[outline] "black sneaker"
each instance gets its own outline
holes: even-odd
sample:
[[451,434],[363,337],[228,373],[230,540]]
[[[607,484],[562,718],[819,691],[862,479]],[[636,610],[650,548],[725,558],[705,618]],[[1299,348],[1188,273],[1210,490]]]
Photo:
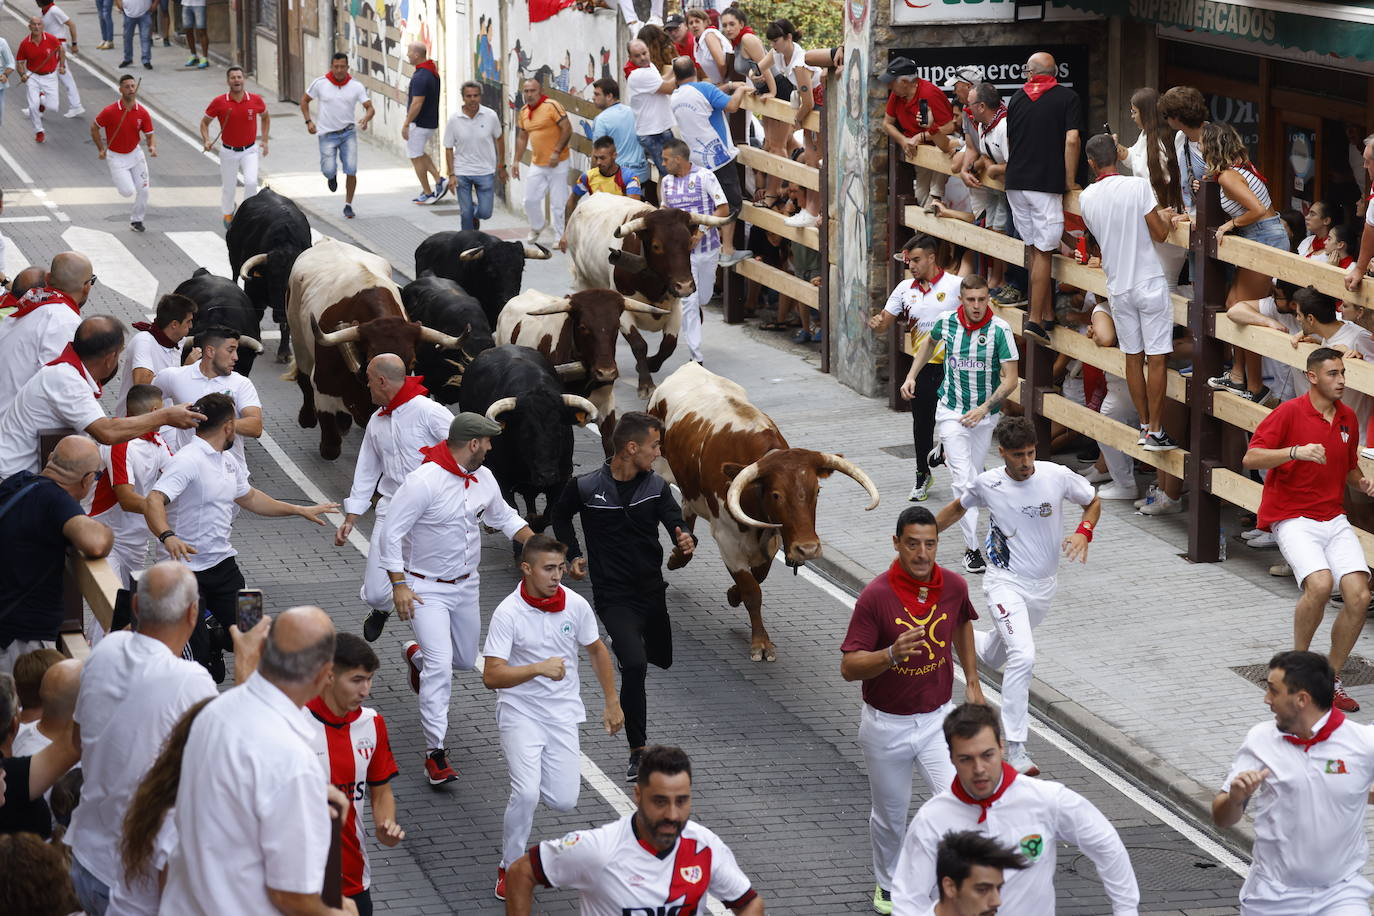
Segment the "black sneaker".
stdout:
[[1173,450],[1180,447],[1166,432],[1162,431],[1156,432],[1152,431],[1147,434],[1143,448],[1147,451],[1159,452]]
[[149,61],[144,61],[142,65],[145,70],[153,70],[153,64]]
[[638,775],[642,751],[638,750],[630,752],[626,773],[626,783],[636,783]]
[[1249,392],[1248,390],[1241,392],[1242,396],[1256,404],[1262,404],[1269,398],[1271,393],[1268,386],[1262,386],[1258,392]]
[[937,441],[935,445],[928,454],[928,467],[933,468],[945,465],[944,447],[942,441]]
[[327,178],[327,187],[331,193],[337,191],[338,183],[336,177],[331,177]]
[[1243,384],[1232,379],[1228,373],[1224,373],[1218,376],[1207,379],[1207,386],[1215,390],[1228,391],[1245,396],[1247,392]]
[[124,68],[128,67],[132,65],[132,60],[122,60],[118,65],[119,68]]
[[1039,341],[1046,344],[1050,343],[1050,335],[1048,329],[1035,321],[1028,320],[1023,323],[1023,337],[1033,337]]
[[146,231],[145,227],[143,223],[139,221],[134,221],[130,224],[132,230],[136,232],[142,233]]
[[962,567],[967,573],[974,574],[981,574],[986,572],[987,565],[980,551],[976,549],[968,549],[965,553],[962,563]]
[[369,642],[375,642],[379,638],[386,623],[390,616],[390,612],[373,609],[365,620],[363,626],[363,636]]
[[226,677],[226,667],[222,651],[214,651],[205,663],[205,667],[216,684],[222,684]]

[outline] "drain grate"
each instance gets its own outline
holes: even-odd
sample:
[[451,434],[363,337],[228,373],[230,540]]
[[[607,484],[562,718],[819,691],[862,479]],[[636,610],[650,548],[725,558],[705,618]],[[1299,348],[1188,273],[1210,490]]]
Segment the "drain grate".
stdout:
[[[1129,851],[1132,865],[1142,890],[1173,891],[1214,891],[1222,880],[1219,864],[1210,858],[1175,849],[1151,846],[1129,845]],[[1059,871],[1096,880],[1096,870],[1091,860],[1081,853],[1060,862]]]
[[[1347,687],[1374,685],[1374,663],[1360,656],[1350,655],[1340,675],[1343,685]],[[1268,665],[1265,663],[1230,667],[1232,671],[1245,679],[1262,688],[1265,686],[1268,673]]]
[[885,447],[881,447],[880,451],[901,459],[915,459],[915,448],[913,444],[904,444]]

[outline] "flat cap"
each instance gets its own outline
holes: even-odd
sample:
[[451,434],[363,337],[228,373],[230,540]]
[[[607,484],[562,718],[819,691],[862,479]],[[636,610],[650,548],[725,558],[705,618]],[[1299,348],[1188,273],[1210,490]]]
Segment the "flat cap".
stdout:
[[885,70],[878,77],[880,83],[889,84],[900,78],[916,76],[918,68],[915,62],[908,58],[900,57],[891,60]]
[[503,428],[500,424],[481,415],[473,412],[461,412],[455,416],[449,427],[449,441],[466,441],[477,438],[495,436],[500,434]]

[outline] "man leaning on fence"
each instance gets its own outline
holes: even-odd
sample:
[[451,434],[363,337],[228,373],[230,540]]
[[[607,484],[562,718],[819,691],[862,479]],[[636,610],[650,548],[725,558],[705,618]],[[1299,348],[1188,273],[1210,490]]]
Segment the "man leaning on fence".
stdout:
[[[932,144],[943,151],[948,151],[948,136],[955,128],[953,108],[943,92],[931,82],[918,76],[918,65],[908,58],[900,57],[891,61],[885,71],[878,76],[879,81],[892,87],[886,104],[883,123],[884,131],[902,147],[904,155],[913,156],[921,144]],[[930,198],[942,198],[947,177],[944,173],[918,167],[914,192],[919,206],[928,204]]]

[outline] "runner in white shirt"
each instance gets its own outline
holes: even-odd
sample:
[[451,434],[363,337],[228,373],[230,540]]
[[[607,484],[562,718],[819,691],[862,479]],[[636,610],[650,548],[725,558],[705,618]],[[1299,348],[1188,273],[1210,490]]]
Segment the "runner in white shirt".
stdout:
[[481,105],[482,85],[469,80],[461,86],[463,104],[447,121],[443,138],[448,179],[460,206],[460,229],[478,231],[481,222],[492,217],[497,180],[507,181],[503,130],[500,117],[491,108]]
[[1005,871],[1022,871],[1029,865],[1024,857],[976,831],[959,831],[945,834],[940,840],[936,853],[935,875],[938,889],[938,898],[932,908],[917,911],[920,916],[987,916],[997,913],[1003,903],[1001,894],[1005,881]]
[[1242,916],[1317,914],[1324,916],[1365,916],[1374,887],[1362,874],[1369,852],[1364,820],[1374,782],[1374,727],[1354,722],[1332,706],[1336,677],[1326,657],[1306,650],[1278,652],[1269,662],[1265,698],[1274,718],[1255,725],[1249,731],[1212,805],[1213,822],[1224,829],[1237,824],[1247,811],[1253,819],[1255,839],[1250,871],[1239,893]]
[[[942,531],[975,507],[987,508],[991,520],[986,541],[989,566],[983,587],[995,629],[974,634],[980,664],[1004,668],[1002,686],[1002,719],[1007,741],[1007,761],[1019,772],[1037,776],[1039,771],[1026,751],[1029,693],[1035,656],[1033,630],[1044,619],[1057,588],[1057,572],[1061,548],[1065,558],[1086,563],[1089,544],[1101,513],[1101,503],[1089,482],[1063,465],[1035,460],[1037,445],[1033,424],[1023,417],[1004,417],[994,431],[1004,466],[982,472],[967,490],[937,514],[937,528]],[[1063,537],[1063,503],[1066,499],[1085,508],[1079,525],[1072,535]]]
[[482,466],[493,436],[501,433],[501,425],[476,413],[462,412],[451,421],[446,439],[423,450],[423,463],[407,476],[392,497],[380,542],[380,561],[392,584],[393,604],[401,619],[411,622],[416,639],[404,646],[411,686],[419,695],[420,716],[426,742],[425,774],[431,785],[438,786],[458,779],[445,750],[453,669],[470,670],[477,660],[480,619],[479,598],[480,526],[484,524],[523,544],[534,533],[504,500],[492,471]]
[[704,912],[708,893],[740,916],[763,916],[764,903],[738,865],[731,850],[716,834],[691,820],[691,764],[686,753],[675,747],[654,746],[644,749],[635,790],[636,811],[596,829],[570,832],[560,839],[540,842],[512,865],[507,874],[507,916],[528,916],[532,913],[535,885],[578,890],[581,916],[624,916],[628,914],[692,914]]
[[944,730],[956,776],[950,787],[923,804],[908,828],[894,878],[892,916],[916,916],[930,912],[937,891],[936,855],[941,839],[953,831],[975,831],[1020,854],[1029,864],[1025,869],[1008,874],[1001,892],[1002,910],[1010,916],[1052,916],[1056,911],[1055,875],[1060,843],[1074,844],[1093,863],[1111,902],[1111,916],[1138,916],[1139,890],[1128,852],[1110,821],[1084,797],[1060,784],[1023,775],[1003,761],[1003,749],[997,714],[989,706],[966,703],[956,708],[945,720]]
[[[342,52],[333,54],[329,73],[316,79],[301,98],[300,105],[307,130],[318,137],[321,170],[331,193],[337,190],[337,170],[341,161],[345,177],[346,199],[342,215],[351,219],[354,215],[352,205],[357,183],[357,132],[365,130],[376,113],[363,84],[349,74],[348,55]],[[319,101],[319,124],[310,118],[309,106],[312,100]],[[365,112],[360,119],[356,119],[356,109],[360,104]]]
[[[77,31],[73,20],[53,2],[48,2],[45,6],[41,1],[39,5],[44,32],[51,34],[66,46],[65,50],[68,58],[74,56],[79,52]],[[58,81],[67,96],[68,110],[62,114],[66,118],[74,118],[85,112],[73,74],[73,69],[68,59],[66,68],[59,68]],[[53,99],[56,107],[56,93]]]
[[546,535],[535,535],[525,542],[521,557],[522,583],[493,611],[484,648],[484,685],[497,691],[497,723],[510,777],[511,790],[503,821],[502,854],[495,891],[497,899],[506,900],[506,869],[523,855],[539,800],[558,811],[571,811],[577,804],[581,778],[578,724],[587,719],[579,688],[578,647],[585,647],[602,690],[604,705],[602,720],[608,734],[614,734],[624,725],[610,655],[600,638],[596,617],[588,601],[560,584],[566,568],[566,546]]
[[392,587],[380,562],[381,536],[391,499],[407,475],[421,464],[421,449],[445,440],[454,414],[430,398],[419,376],[407,377],[405,364],[394,353],[375,356],[367,367],[368,388],[374,404],[380,405],[366,426],[349,496],[343,502],[345,517],[334,538],[335,546],[344,546],[359,517],[371,509],[374,492],[378,496],[360,598],[371,610],[363,625],[363,636],[371,643],[378,639],[392,610]]
[[81,320],[80,312],[96,280],[89,259],[76,252],[61,252],[53,258],[45,285],[41,283],[30,288],[21,298],[19,307],[7,317],[0,319],[0,412],[5,409],[23,386],[43,365],[56,358],[72,339]]
[[[168,403],[195,403],[210,392],[227,394],[234,401],[236,421],[232,453],[247,470],[246,457],[242,437],[260,438],[263,433],[263,415],[260,397],[254,384],[246,377],[234,371],[240,346],[239,333],[223,326],[212,326],[197,336],[196,343],[202,353],[198,363],[161,370],[155,375],[152,383],[161,389]],[[194,439],[196,434],[192,429],[168,432],[164,436],[175,453]]]
[[[190,331],[198,308],[194,301],[184,296],[172,293],[161,296],[152,322],[134,322],[135,334],[129,339],[121,366],[119,395],[115,411],[116,416],[125,416],[127,394],[132,385],[151,385],[158,372],[181,365],[180,350],[182,342]],[[187,358],[198,357],[198,353],[192,351]]]

